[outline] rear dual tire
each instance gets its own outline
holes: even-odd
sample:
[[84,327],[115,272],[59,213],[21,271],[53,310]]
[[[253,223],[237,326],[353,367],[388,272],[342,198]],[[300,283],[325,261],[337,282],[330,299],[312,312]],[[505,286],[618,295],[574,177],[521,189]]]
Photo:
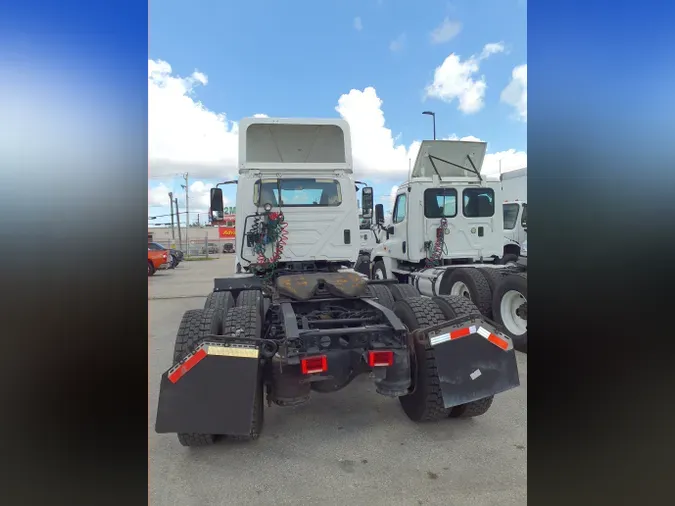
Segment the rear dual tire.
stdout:
[[[255,308],[249,307],[231,307],[227,309],[215,302],[212,307],[207,309],[190,310],[184,313],[177,335],[174,348],[174,364],[180,361],[199,346],[208,334],[237,334],[243,338],[256,338],[260,337],[261,321]],[[195,447],[210,445],[216,442],[220,437],[224,436],[234,440],[254,440],[259,438],[264,422],[264,400],[262,380],[259,375],[252,416],[250,431],[247,436],[232,436],[216,434],[177,433],[179,443],[184,446]],[[212,297],[210,301],[226,301],[228,297]],[[225,293],[232,297],[229,292],[213,292],[217,293]]]
[[420,297],[421,295],[419,291],[413,286],[409,284],[393,284],[389,286],[389,288],[395,301],[403,300],[407,298],[414,297]]
[[[494,396],[445,409],[436,362],[434,350],[430,344],[428,337],[424,336],[423,340],[413,340],[414,351],[411,363],[411,373],[413,381],[413,391],[409,394],[398,398],[403,410],[412,421],[421,422],[433,421],[448,418],[465,418],[478,416],[488,412]],[[412,297],[397,301],[394,308],[396,314],[410,331],[437,324],[450,319],[471,314],[479,314],[478,308],[469,300],[456,296],[442,296],[431,299],[424,297]]]

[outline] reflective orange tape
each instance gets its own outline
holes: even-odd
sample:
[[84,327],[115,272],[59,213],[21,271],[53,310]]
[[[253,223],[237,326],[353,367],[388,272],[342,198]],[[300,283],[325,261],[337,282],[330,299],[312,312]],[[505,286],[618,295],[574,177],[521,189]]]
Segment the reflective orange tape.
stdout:
[[197,364],[200,361],[207,356],[206,350],[202,348],[187,360],[178,368],[168,375],[168,379],[173,383],[175,383]]

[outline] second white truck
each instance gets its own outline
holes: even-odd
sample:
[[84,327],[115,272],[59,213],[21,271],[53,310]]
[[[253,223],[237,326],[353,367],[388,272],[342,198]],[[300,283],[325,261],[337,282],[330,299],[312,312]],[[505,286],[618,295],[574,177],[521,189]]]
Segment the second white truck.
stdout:
[[[413,290],[425,296],[458,295],[468,298],[477,306],[482,314],[503,324],[513,339],[517,349],[526,350],[527,342],[526,321],[527,313],[526,286],[508,306],[495,299],[500,285],[508,276],[517,276],[526,282],[526,259],[506,257],[504,253],[504,236],[503,193],[501,181],[486,181],[480,174],[487,147],[485,142],[447,141],[423,141],[409,180],[399,186],[394,205],[391,225],[385,228],[385,236],[370,252],[370,274],[373,279],[392,279],[402,284],[396,290],[408,291]],[[382,204],[375,207],[376,223],[383,223],[384,216]],[[508,310],[508,316],[501,313]]]

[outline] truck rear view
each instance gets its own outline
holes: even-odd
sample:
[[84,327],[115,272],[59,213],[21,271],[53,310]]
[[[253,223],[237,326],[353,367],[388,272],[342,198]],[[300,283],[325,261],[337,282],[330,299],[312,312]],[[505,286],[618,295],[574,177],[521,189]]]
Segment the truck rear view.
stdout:
[[[418,422],[486,414],[496,394],[520,385],[512,342],[485,319],[471,302],[456,296],[423,297],[414,287],[394,282],[374,282],[353,269],[359,255],[359,220],[348,124],[342,120],[257,118],[241,121],[239,176],[237,183],[236,249],[240,272],[216,280],[204,307],[186,312],[179,327],[172,366],[162,375],[156,427],[159,433],[176,433],[181,444],[192,447],[212,443],[221,437],[257,439],[262,431],[265,405],[291,406],[310,401],[312,395],[329,393],[348,387],[356,376],[369,373],[378,394],[398,399],[407,417]],[[223,210],[222,190],[212,189],[211,213],[216,223]],[[363,199],[366,214],[372,211],[372,198]]]

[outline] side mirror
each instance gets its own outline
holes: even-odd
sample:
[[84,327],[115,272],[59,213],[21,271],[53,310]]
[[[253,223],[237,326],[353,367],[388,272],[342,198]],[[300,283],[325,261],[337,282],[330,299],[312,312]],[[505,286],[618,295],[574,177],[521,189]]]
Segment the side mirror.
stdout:
[[394,231],[395,229],[393,225],[390,225],[386,230],[387,234],[392,235],[394,235]]
[[375,220],[377,225],[382,225],[384,222],[384,211],[383,204],[379,204],[375,205]]
[[223,220],[224,215],[223,194],[221,188],[211,188],[210,193],[210,213],[212,222],[218,222]]
[[362,201],[361,205],[362,213],[362,217],[366,219],[371,219],[373,211],[373,187],[364,187],[362,190]]

